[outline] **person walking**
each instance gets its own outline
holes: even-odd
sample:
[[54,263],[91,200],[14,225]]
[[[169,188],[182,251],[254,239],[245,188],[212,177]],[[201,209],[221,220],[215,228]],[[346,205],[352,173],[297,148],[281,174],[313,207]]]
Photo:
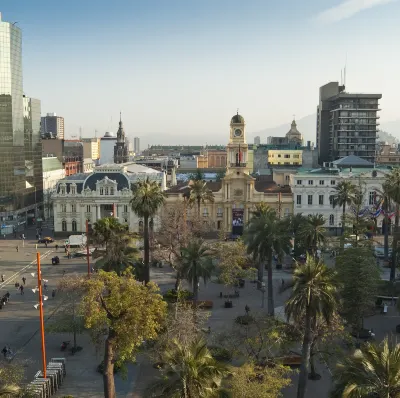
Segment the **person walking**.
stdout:
[[56,251],[58,251],[58,246],[59,248],[58,244],[55,245]]
[[1,282],[4,282],[5,275],[2,274],[1,277]]
[[48,245],[47,241],[45,241],[45,242],[45,246],[47,249]]
[[54,299],[56,294],[56,290],[54,288],[52,291],[52,298]]
[[245,309],[246,315],[248,315],[250,311],[250,309],[248,305],[246,303]]
[[26,278],[24,277],[22,277],[23,285],[27,284],[26,283]]
[[23,285],[20,285],[19,289],[22,296],[23,294],[24,296],[24,289]]
[[19,252],[19,246],[16,246],[16,251]]
[[48,286],[45,282],[44,284],[44,289],[47,293],[48,287]]

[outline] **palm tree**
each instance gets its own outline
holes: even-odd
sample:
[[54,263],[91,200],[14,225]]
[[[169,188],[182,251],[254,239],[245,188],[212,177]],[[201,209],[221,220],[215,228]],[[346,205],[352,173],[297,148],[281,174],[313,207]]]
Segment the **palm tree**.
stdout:
[[[342,207],[342,229],[341,233],[343,238],[345,228],[345,224],[346,206],[350,206],[353,202],[356,188],[350,180],[344,180],[339,182],[337,186],[334,188],[336,192],[333,196],[333,208],[338,207],[336,206]],[[342,239],[343,245],[345,240]]]
[[103,246],[104,246],[107,251],[108,244],[114,237],[126,231],[125,227],[114,217],[105,217],[95,222],[93,226],[93,231],[90,236],[92,243]]
[[373,343],[367,343],[358,350],[356,350],[352,356],[348,357],[338,364],[334,376],[335,384],[331,396],[333,398],[352,398],[365,397],[388,398],[396,398],[400,397],[400,344],[390,345],[386,337],[383,342],[379,344]]
[[299,239],[303,241],[306,248],[310,254],[314,255],[319,245],[325,243],[325,229],[324,227],[325,221],[324,217],[320,214],[314,215],[309,215],[304,223],[299,227],[298,235]]
[[272,260],[274,251],[279,257],[283,253],[289,253],[291,246],[290,237],[285,226],[284,221],[279,220],[275,211],[271,208],[267,208],[264,213],[257,217],[253,217],[250,221],[248,227],[244,236],[244,240],[247,246],[247,252],[253,256],[253,259],[257,261],[259,265],[258,270],[258,280],[260,288],[263,281],[263,263],[267,261],[268,281],[268,314],[274,317],[274,306],[272,272]]
[[144,222],[144,233],[143,237],[144,241],[144,280],[146,284],[150,281],[149,254],[150,256],[149,229],[149,220],[155,216],[158,210],[164,203],[164,194],[156,181],[152,181],[147,177],[145,180],[137,182],[133,188],[133,197],[130,202],[133,210],[139,218],[143,218]]
[[292,319],[299,322],[301,317],[304,316],[304,336],[302,346],[302,361],[299,378],[297,398],[304,398],[306,392],[306,388],[310,358],[310,352],[312,340],[312,330],[317,321],[318,317],[322,317],[328,325],[333,315],[336,307],[336,298],[335,271],[326,267],[322,262],[316,260],[312,257],[308,256],[305,264],[300,264],[295,270],[293,276],[294,284],[292,293],[285,306],[285,311],[288,321]]
[[214,195],[211,190],[207,187],[207,183],[205,181],[201,180],[194,180],[189,184],[190,192],[190,196],[189,200],[193,203],[197,203],[198,211],[198,216],[200,216],[200,209],[201,203],[211,202],[212,204],[214,201]]
[[291,232],[293,236],[293,247],[296,253],[297,244],[296,246],[299,231],[304,224],[307,223],[308,219],[301,213],[291,215],[285,219],[286,224],[287,222],[288,230]]
[[193,286],[194,301],[195,307],[198,299],[198,289],[199,281],[202,277],[205,283],[211,278],[212,272],[214,267],[212,261],[211,253],[202,239],[195,239],[190,241],[186,248],[182,248],[181,273],[186,280]]
[[264,202],[259,202],[261,203],[256,204],[254,209],[252,212],[252,216],[258,218],[259,218],[263,215],[267,214],[269,211],[270,207]]
[[224,377],[228,376],[230,372],[226,365],[218,362],[213,358],[204,340],[198,339],[188,345],[182,344],[175,338],[163,354],[163,360],[164,366],[162,370],[164,377],[149,387],[146,396],[150,398],[208,398],[215,397],[217,393],[221,390],[221,383]]
[[385,227],[384,236],[384,258],[387,262],[389,258],[389,216],[388,214],[392,207],[390,195],[390,186],[386,180],[382,185],[382,191],[378,192],[380,197],[380,201],[382,201],[382,206],[384,214],[384,223]]

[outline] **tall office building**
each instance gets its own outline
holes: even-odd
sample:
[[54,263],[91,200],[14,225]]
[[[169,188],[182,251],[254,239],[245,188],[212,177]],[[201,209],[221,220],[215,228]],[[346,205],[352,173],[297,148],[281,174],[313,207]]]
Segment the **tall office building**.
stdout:
[[41,132],[42,138],[51,138],[64,139],[64,117],[58,116],[54,113],[47,113],[47,115],[41,118]]
[[374,162],[376,153],[376,141],[379,123],[378,122],[379,101],[382,97],[382,94],[370,94],[350,93],[346,92],[344,85],[340,86],[338,82],[332,82],[320,87],[319,104],[317,108],[317,143],[319,162],[321,165],[325,162],[331,162],[339,158],[351,155],[355,155],[368,161]]
[[[30,221],[35,217],[37,207],[42,201],[42,176],[41,159],[42,151],[40,137],[40,101],[29,98],[23,96],[22,59],[22,37],[21,30],[14,24],[2,21],[0,13],[0,219],[2,226],[2,233],[8,233],[9,231],[6,226],[10,225],[12,230],[12,226],[23,225],[26,221]],[[37,162],[37,155],[41,156],[39,164]]]
[[140,152],[140,138],[138,137],[134,137],[134,151],[135,155],[138,155]]
[[256,136],[255,138],[254,136],[254,144],[256,145],[260,145],[261,143],[261,141],[260,136]]

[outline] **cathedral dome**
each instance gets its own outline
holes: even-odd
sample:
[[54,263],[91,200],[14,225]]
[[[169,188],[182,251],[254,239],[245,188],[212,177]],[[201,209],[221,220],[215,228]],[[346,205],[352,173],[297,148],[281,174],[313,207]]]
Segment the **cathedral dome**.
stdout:
[[289,142],[292,141],[296,141],[300,142],[302,141],[302,137],[301,133],[297,130],[297,125],[294,119],[291,124],[291,127],[289,131],[286,135],[286,139],[287,138]]
[[236,123],[244,124],[245,122],[243,116],[242,116],[237,113],[237,114],[233,116],[231,120],[231,124],[238,124]]

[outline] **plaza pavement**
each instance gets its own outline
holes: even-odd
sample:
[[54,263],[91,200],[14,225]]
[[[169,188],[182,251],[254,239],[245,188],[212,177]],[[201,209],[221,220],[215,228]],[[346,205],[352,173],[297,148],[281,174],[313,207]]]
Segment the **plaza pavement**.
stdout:
[[[16,359],[24,362],[28,381],[41,366],[40,340],[38,311],[32,307],[37,301],[37,295],[30,290],[36,286],[36,279],[29,274],[36,271],[35,256],[35,240],[28,238],[23,249],[20,240],[8,239],[0,241],[0,275],[5,274],[5,282],[0,284],[0,293],[11,292],[10,302],[0,312],[0,348],[7,344],[17,353]],[[97,352],[88,335],[78,335],[78,344],[83,346],[83,350],[73,356],[68,352],[60,352],[60,346],[63,340],[72,340],[72,335],[56,334],[46,334],[47,359],[64,356],[67,358],[67,376],[62,387],[56,397],[61,397],[69,394],[75,397],[86,398],[98,398],[103,396],[103,384],[101,375],[96,372],[96,367],[102,361],[103,352]],[[211,334],[229,330],[237,316],[245,314],[245,306],[248,305],[253,313],[267,313],[267,297],[265,293],[265,305],[262,309],[262,293],[256,289],[256,285],[246,281],[245,287],[240,289],[240,297],[233,300],[234,306],[230,309],[224,308],[224,299],[219,297],[221,292],[228,293],[229,289],[212,281],[206,285],[201,282],[199,300],[212,300],[214,304],[208,323],[211,328]],[[54,245],[49,246],[39,245],[38,249],[42,256],[42,268],[43,278],[48,280],[48,299],[44,305],[45,317],[46,321],[56,311],[62,299],[57,293],[55,299],[51,299],[51,292],[62,276],[63,270],[67,273],[87,273],[85,258],[67,260],[61,248],[58,254],[62,263],[52,267],[51,260],[55,250]],[[144,357],[138,356],[137,364],[128,365],[128,378],[124,380],[116,375],[117,397],[141,397],[145,387],[158,373]],[[365,326],[373,328],[379,341],[395,330],[395,326],[400,322],[400,318],[394,308],[390,307],[387,315],[377,315],[365,320]],[[308,385],[307,397],[327,397],[331,384],[330,371],[322,364],[318,364],[318,371],[324,377],[319,381],[310,381]],[[158,284],[163,292],[174,286],[174,271],[169,267],[151,269],[151,279]],[[278,293],[282,280],[287,281],[291,280],[291,274],[284,270],[274,270],[275,307],[282,307],[290,292]],[[293,385],[284,390],[284,398],[296,397],[297,375],[293,375]],[[22,275],[27,278],[25,293],[22,297],[14,286],[15,281],[22,283]],[[331,259],[327,258],[327,263],[334,263]],[[15,251],[18,243],[19,251]],[[300,352],[300,345],[296,351]]]

